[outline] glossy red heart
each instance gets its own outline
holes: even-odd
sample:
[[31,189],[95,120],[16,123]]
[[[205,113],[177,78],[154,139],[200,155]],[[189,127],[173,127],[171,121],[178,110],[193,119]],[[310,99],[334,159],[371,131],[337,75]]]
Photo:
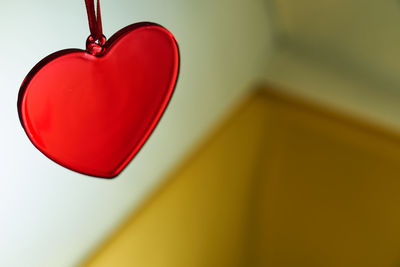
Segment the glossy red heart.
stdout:
[[110,178],[117,176],[138,152],[153,130],[161,117],[173,93],[179,70],[179,50],[174,37],[169,31],[158,25],[150,23],[137,23],[129,26],[119,31],[104,44],[104,51],[92,51],[93,54],[83,50],[71,49],[57,52],[47,57],[37,64],[27,76],[21,87],[18,102],[18,109],[21,122],[28,136],[34,145],[50,159],[72,170],[92,176]]

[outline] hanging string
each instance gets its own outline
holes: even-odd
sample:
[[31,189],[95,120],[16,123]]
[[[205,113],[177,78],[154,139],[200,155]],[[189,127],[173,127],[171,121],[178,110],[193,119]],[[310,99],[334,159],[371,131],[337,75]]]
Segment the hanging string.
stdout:
[[86,7],[91,35],[94,41],[98,41],[102,40],[103,36],[102,25],[101,17],[100,4],[100,0],[97,0],[97,7],[95,11],[95,6],[94,1],[96,0],[85,0]]

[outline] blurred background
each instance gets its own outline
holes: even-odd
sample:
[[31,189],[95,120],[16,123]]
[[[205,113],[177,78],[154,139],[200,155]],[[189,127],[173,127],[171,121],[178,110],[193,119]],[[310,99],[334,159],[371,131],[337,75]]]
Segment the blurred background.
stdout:
[[25,76],[38,61],[52,52],[67,48],[83,48],[89,32],[84,1],[39,0],[4,1],[0,3],[0,30],[2,38],[0,53],[0,138],[0,266],[11,266],[260,266],[400,266],[400,109],[398,104],[400,100],[400,3],[396,0],[381,1],[341,0],[221,0],[217,1],[105,0],[101,2],[104,32],[107,37],[129,24],[142,21],[156,22],[168,28],[177,38],[181,52],[181,73],[174,97],[156,130],[139,154],[118,178],[112,180],[96,179],[72,172],[53,163],[33,147],[19,123],[16,105],[18,90]]

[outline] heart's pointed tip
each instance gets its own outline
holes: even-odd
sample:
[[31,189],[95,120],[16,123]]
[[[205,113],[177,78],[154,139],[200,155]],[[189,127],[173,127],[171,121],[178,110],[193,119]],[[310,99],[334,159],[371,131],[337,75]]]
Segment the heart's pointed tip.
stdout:
[[[57,163],[71,171],[88,176],[94,178],[98,178],[102,179],[111,180],[116,178],[121,175],[128,165],[129,164],[123,164],[118,166],[114,166],[114,168],[104,168],[102,169],[97,166],[98,167],[86,169],[88,168],[78,168],[61,163],[56,161]],[[129,160],[128,163],[130,162]]]
[[71,170],[81,174],[89,176],[93,178],[98,178],[108,180],[112,180],[118,177],[122,172],[122,169],[121,171],[111,172],[104,172],[100,173],[96,172],[84,172],[75,170],[68,168]]
[[92,176],[95,178],[100,178],[108,180],[113,180],[118,177],[121,173],[117,173],[117,174],[108,175],[100,176]]
[[100,177],[98,178],[102,178],[110,180],[117,178],[123,171],[123,169],[121,169],[121,170],[113,172],[109,174],[104,176],[105,177]]

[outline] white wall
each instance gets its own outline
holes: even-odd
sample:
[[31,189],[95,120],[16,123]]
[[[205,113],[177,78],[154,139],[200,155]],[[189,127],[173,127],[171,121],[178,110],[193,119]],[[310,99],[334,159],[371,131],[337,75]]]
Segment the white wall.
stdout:
[[145,20],[159,23],[170,29],[175,34],[180,45],[182,60],[180,79],[174,97],[161,123],[141,152],[122,174],[115,181],[91,178],[71,172],[51,162],[32,146],[19,123],[16,106],[18,89],[26,74],[41,58],[57,50],[74,47],[83,49],[88,33],[88,29],[83,0],[69,1],[61,0],[21,1],[3,0],[0,4],[0,107],[0,167],[0,266],[69,266],[78,262],[114,229],[132,208],[137,207],[147,194],[165,175],[193,146],[248,90],[270,53],[269,23],[266,9],[262,0],[205,0],[201,1],[175,0],[168,1],[158,0],[141,1],[137,0],[102,0],[103,25],[106,36],[110,36],[119,29],[131,23]]

